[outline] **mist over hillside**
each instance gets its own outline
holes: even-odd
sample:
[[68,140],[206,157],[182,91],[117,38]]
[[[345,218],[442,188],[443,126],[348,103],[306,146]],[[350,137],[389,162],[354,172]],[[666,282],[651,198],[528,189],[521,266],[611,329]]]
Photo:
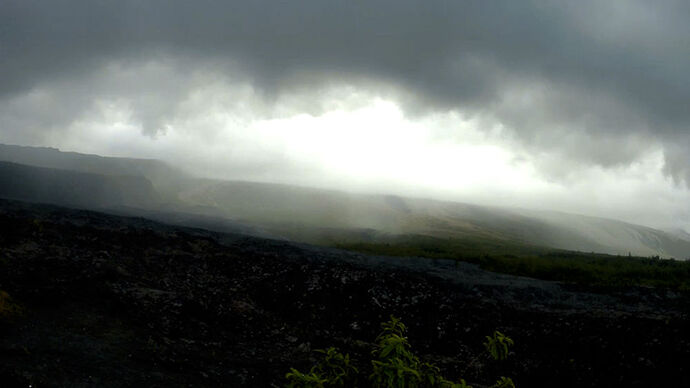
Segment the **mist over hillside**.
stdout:
[[55,148],[43,147],[31,147],[0,144],[0,160],[9,162],[53,169],[64,170],[108,176],[136,176],[146,178],[156,189],[159,195],[164,196],[158,201],[174,201],[174,198],[166,198],[166,194],[176,192],[177,186],[189,178],[184,172],[158,160],[150,159],[118,158],[72,152],[63,152]]
[[110,208],[118,206],[124,206],[140,208],[149,208],[158,206],[161,200],[150,181],[142,176],[130,175],[107,175],[38,167],[5,162],[0,162],[0,195],[4,198],[34,202],[47,203],[86,208]]
[[462,240],[471,243],[489,242],[507,249],[552,248],[619,255],[659,256],[685,259],[690,256],[690,239],[681,235],[614,220],[563,213],[486,206],[389,195],[362,194],[279,184],[216,180],[196,178],[162,162],[154,160],[117,158],[63,152],[53,149],[1,145],[0,160],[35,166],[54,166],[53,170],[3,162],[1,171],[5,174],[0,193],[3,197],[50,203],[95,206],[132,214],[140,213],[161,220],[218,229],[240,230],[261,235],[327,245],[343,242],[381,242],[393,236],[409,235]]

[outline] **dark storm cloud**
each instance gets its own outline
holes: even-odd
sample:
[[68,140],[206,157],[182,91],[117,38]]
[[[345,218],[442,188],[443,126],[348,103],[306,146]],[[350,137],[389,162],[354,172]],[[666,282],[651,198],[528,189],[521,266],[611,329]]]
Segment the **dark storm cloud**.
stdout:
[[[0,96],[7,100],[57,80],[80,80],[109,64],[161,57],[178,61],[178,67],[208,66],[241,72],[269,100],[290,90],[319,87],[330,82],[350,82],[375,88],[387,84],[410,115],[454,108],[466,114],[501,121],[528,150],[563,154],[576,163],[612,166],[633,162],[651,143],[664,147],[667,174],[690,181],[690,161],[685,151],[690,145],[690,74],[690,23],[690,6],[685,2],[608,2],[592,1],[564,2],[410,1],[249,1],[245,2],[185,1],[41,1],[4,1],[0,6]],[[157,131],[175,105],[175,98],[185,92],[176,89],[152,99],[138,98],[134,108],[147,131]],[[71,86],[71,100],[89,99],[90,87],[76,90]]]

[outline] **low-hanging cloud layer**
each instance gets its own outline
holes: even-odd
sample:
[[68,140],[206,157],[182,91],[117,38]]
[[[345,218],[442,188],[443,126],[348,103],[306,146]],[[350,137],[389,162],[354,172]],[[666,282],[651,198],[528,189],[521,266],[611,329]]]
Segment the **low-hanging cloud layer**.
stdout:
[[224,178],[264,180],[399,193],[516,206],[533,206],[620,218],[657,226],[690,226],[690,176],[690,23],[690,4],[680,1],[573,2],[455,1],[162,1],[61,1],[43,2],[6,0],[0,3],[0,142],[52,146],[85,152],[166,159],[202,175]]

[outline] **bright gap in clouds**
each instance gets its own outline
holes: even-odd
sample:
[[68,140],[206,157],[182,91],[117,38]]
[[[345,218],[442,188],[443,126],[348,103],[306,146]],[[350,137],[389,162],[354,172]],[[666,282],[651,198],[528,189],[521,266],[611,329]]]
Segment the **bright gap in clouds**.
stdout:
[[483,142],[481,134],[470,121],[455,120],[455,135],[465,139],[457,143],[433,139],[434,119],[415,122],[406,119],[398,106],[391,102],[374,98],[368,106],[351,111],[341,110],[327,112],[320,116],[300,115],[287,118],[255,122],[248,130],[256,132],[261,139],[267,139],[289,154],[290,159],[308,165],[318,165],[325,173],[341,176],[348,181],[358,181],[367,185],[375,185],[384,190],[386,184],[409,186],[418,185],[426,189],[453,189],[461,192],[478,186],[487,187],[496,186],[493,182],[501,182],[502,187],[528,183],[531,178],[524,169],[510,164],[512,157],[505,149]]
[[532,155],[512,139],[510,129],[485,118],[468,118],[458,111],[407,117],[395,101],[347,87],[318,93],[320,107],[316,113],[306,114],[293,107],[308,104],[313,96],[287,96],[268,106],[250,86],[213,83],[190,92],[175,105],[162,124],[162,130],[153,135],[145,134],[134,103],[126,98],[99,98],[88,111],[70,125],[68,133],[58,133],[47,142],[67,150],[119,156],[157,158],[204,177],[296,184],[353,191],[406,195],[491,205],[524,207],[609,217],[657,227],[687,226],[686,192],[663,175],[663,154],[661,150],[644,155],[634,164],[607,169],[594,166],[573,168],[566,180],[553,180],[543,172],[543,166],[568,166],[569,161],[547,151]]
[[[434,114],[413,121],[406,117],[400,107],[391,101],[376,97],[357,96],[354,109],[335,102],[323,105],[336,108],[313,115],[301,113],[266,119],[254,117],[250,107],[224,106],[220,101],[240,98],[235,94],[218,97],[218,90],[208,90],[206,95],[197,91],[178,107],[185,115],[175,115],[158,135],[144,136],[126,100],[98,101],[92,110],[96,112],[72,123],[68,137],[50,139],[66,149],[112,155],[139,157],[143,155],[166,160],[202,176],[225,179],[244,179],[380,192],[401,192],[412,195],[439,194],[471,196],[490,191],[495,200],[496,193],[522,192],[541,184],[528,162],[516,162],[515,155],[506,148],[496,143],[497,139],[480,130],[476,121],[464,119],[457,113]],[[332,92],[333,97],[351,102],[354,97]],[[242,98],[252,101],[251,90],[244,90]]]

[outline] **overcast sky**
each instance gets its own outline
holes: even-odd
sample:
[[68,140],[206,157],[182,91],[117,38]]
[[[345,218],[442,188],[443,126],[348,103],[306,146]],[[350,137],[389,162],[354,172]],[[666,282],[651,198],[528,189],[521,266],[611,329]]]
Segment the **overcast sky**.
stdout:
[[373,1],[353,0],[341,1],[59,1],[1,0],[0,5],[0,143],[53,146],[66,150],[110,155],[160,158],[204,176],[279,182],[450,199],[476,203],[551,209],[616,218],[658,227],[690,227],[690,8],[688,1]]

